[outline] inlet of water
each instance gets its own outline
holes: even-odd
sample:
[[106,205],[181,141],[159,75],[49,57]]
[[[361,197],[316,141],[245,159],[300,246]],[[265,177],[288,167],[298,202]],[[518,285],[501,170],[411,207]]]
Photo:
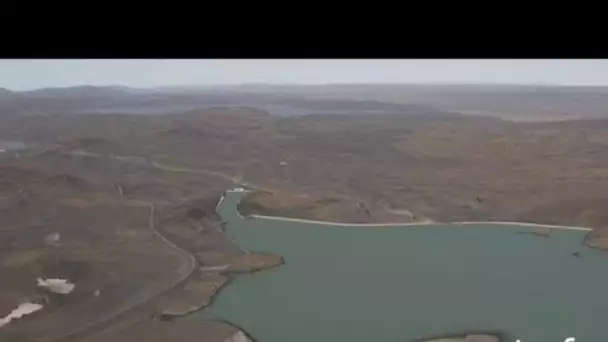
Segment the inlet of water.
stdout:
[[365,228],[328,226],[260,219],[245,219],[236,214],[236,206],[242,194],[228,192],[220,209],[221,217],[227,221],[227,233],[246,249],[284,255],[285,265],[238,278],[221,291],[214,304],[197,317],[227,320],[241,327],[258,342],[370,342],[407,342],[426,337],[455,332],[474,331],[502,331],[508,333],[509,341],[556,342],[574,335],[576,341],[593,342],[608,340],[604,317],[608,310],[608,297],[604,294],[608,285],[608,254],[582,246],[585,231],[553,230],[550,238],[518,233],[531,229],[523,226],[453,226],[449,225]]

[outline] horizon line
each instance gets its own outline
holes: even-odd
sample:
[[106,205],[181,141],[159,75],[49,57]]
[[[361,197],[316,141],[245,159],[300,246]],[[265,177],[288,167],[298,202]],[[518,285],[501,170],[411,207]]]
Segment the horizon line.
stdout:
[[241,83],[226,83],[204,84],[186,84],[141,86],[118,84],[85,84],[87,83],[69,85],[46,86],[31,88],[15,88],[0,86],[0,89],[7,90],[13,92],[26,92],[49,89],[63,89],[87,87],[96,88],[127,88],[137,90],[149,90],[173,88],[223,88],[255,86],[278,87],[313,87],[336,86],[431,86],[478,87],[482,86],[497,87],[527,87],[550,88],[603,88],[608,87],[608,84],[567,84],[538,82],[530,83],[515,83],[487,82],[483,83],[463,82],[368,82],[349,82],[315,83],[291,83],[287,82],[283,83],[265,82],[243,82]]

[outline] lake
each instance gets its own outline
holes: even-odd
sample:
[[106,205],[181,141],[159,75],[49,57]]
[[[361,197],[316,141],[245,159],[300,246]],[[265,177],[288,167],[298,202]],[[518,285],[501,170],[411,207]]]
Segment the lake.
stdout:
[[[407,342],[443,334],[467,331],[502,331],[508,333],[509,341],[519,339],[523,342],[561,342],[574,335],[577,342],[598,342],[608,340],[608,329],[605,325],[608,308],[608,254],[582,246],[585,231],[554,230],[549,238],[520,233],[531,231],[527,226],[456,226],[352,227],[330,226],[262,219],[243,219],[235,211],[242,194],[229,192],[218,212],[227,222],[227,233],[246,249],[279,254],[284,257],[286,265],[237,278],[222,290],[211,307],[194,316],[226,320],[241,327],[258,342]],[[571,254],[580,251],[580,258]]]

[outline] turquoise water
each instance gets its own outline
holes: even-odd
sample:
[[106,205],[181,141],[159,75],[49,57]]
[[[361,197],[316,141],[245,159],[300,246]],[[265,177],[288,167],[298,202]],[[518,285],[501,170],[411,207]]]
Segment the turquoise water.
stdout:
[[[221,291],[213,306],[201,313],[204,317],[231,321],[241,327],[259,342],[406,342],[439,334],[475,330],[505,331],[509,334],[509,341],[519,339],[523,342],[561,342],[572,335],[579,342],[608,342],[608,254],[581,246],[585,231],[554,230],[550,239],[518,232],[528,231],[527,227],[509,226],[458,227],[450,226],[423,226],[367,228],[327,226],[259,219],[246,220],[238,217],[235,210],[241,194],[229,193],[219,212],[227,222],[227,233],[240,244],[253,251],[261,251],[283,255],[286,264],[277,268],[239,277]],[[579,259],[571,255],[573,251],[580,251]]]

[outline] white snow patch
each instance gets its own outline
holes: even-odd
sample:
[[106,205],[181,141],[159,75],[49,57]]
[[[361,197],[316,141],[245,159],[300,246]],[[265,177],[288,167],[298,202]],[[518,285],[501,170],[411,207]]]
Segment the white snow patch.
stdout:
[[73,291],[75,284],[71,283],[64,279],[56,278],[51,278],[45,279],[37,278],[38,286],[45,288],[54,293],[67,294]]
[[59,233],[51,233],[53,234],[49,234],[44,240],[47,245],[57,245],[61,237],[61,234]]
[[35,303],[26,302],[21,304],[4,318],[0,318],[0,327],[1,327],[9,323],[13,319],[17,319],[22,317],[22,316],[30,314],[43,308],[43,306],[39,304]]

